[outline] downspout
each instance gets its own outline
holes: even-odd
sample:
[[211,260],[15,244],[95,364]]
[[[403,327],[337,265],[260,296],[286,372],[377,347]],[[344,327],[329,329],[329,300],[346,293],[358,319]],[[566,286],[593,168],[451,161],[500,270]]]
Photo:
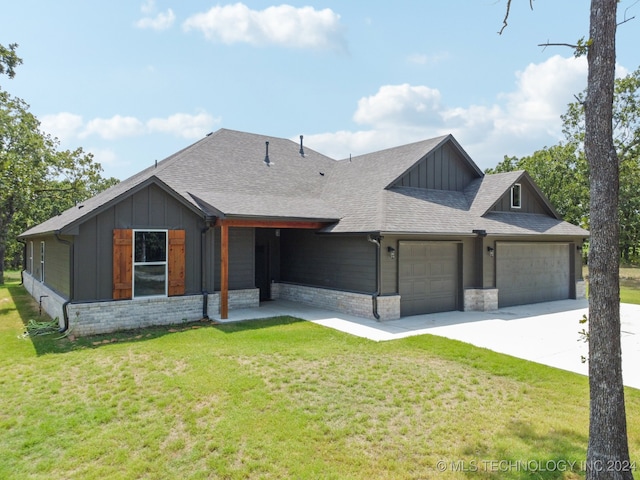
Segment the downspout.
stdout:
[[380,316],[378,312],[378,298],[380,294],[381,290],[380,279],[380,274],[379,270],[380,264],[381,236],[374,237],[371,233],[367,238],[368,241],[376,245],[375,267],[376,287],[376,291],[372,295],[372,313],[374,317],[377,321],[380,321]]
[[73,242],[60,238],[59,233],[61,232],[58,231],[54,232],[57,241],[66,245],[69,247],[69,262],[70,288],[68,301],[67,299],[62,306],[64,323],[63,328],[59,329],[59,333],[65,333],[69,328],[69,324],[68,305],[73,301],[74,297],[74,287],[75,283],[74,266],[74,246]]
[[203,319],[209,319],[208,312],[208,296],[206,280],[206,234],[210,229],[212,224],[211,220],[207,217],[205,217],[205,227],[201,229],[201,291],[203,298],[202,315]]
[[23,244],[22,266],[21,273],[20,271],[21,279],[20,285],[24,285],[24,280],[23,275],[24,273],[27,269],[27,255],[28,253],[27,248],[27,244],[26,240],[18,239],[17,240],[17,241]]

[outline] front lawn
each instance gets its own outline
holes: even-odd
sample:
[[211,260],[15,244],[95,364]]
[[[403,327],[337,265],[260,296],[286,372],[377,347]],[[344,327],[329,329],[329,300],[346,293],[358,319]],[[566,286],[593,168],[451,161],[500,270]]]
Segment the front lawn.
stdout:
[[[588,383],[585,377],[477,348],[467,344],[427,335],[379,344],[288,317],[221,326],[201,323],[74,340],[53,335],[23,338],[24,324],[38,318],[37,306],[13,277],[0,291],[0,479],[214,479],[218,478],[381,479],[427,478],[554,479],[582,478],[581,464],[586,454],[588,426]],[[640,464],[640,390],[626,389],[631,458]]]

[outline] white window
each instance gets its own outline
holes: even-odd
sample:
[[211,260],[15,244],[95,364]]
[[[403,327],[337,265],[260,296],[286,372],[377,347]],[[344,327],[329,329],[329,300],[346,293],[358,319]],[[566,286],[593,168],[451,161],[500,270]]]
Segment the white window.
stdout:
[[511,208],[517,208],[517,209],[521,208],[521,184],[514,184],[511,189]]
[[40,282],[44,283],[45,279],[45,242],[41,240],[40,249]]
[[168,235],[166,230],[134,230],[133,247],[133,297],[158,296],[167,296],[167,267]]
[[34,273],[34,246],[33,241],[29,241],[29,262],[28,264],[29,272],[32,276]]

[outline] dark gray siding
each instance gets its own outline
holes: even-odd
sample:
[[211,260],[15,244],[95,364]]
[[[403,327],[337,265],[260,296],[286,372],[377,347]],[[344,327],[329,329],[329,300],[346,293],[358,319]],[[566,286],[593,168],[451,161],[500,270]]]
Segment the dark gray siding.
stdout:
[[[229,228],[229,289],[243,289],[255,287],[255,276],[254,272],[255,264],[255,228]],[[215,290],[220,291],[220,228],[216,228],[214,233],[215,237],[214,261],[215,269]]]
[[407,172],[393,185],[399,186],[445,190],[462,191],[477,175],[468,165],[467,161],[460,157],[459,153],[449,145],[445,144],[440,148],[430,153]]
[[[57,240],[55,237],[48,237],[46,241],[45,262],[45,283],[55,291],[68,298],[70,294],[70,246]],[[63,240],[69,240],[68,237]]]
[[311,231],[282,229],[281,234],[281,277],[282,281],[356,292],[371,293],[376,291],[375,259],[376,251],[376,246],[368,241],[366,236],[340,236],[320,235]]
[[75,285],[74,300],[79,301],[104,300],[112,298],[112,258],[113,250],[112,241],[114,229],[132,229],[143,228],[166,229],[185,229],[186,235],[185,294],[201,293],[201,230],[204,226],[203,219],[158,187],[152,185],[143,189],[82,224],[75,242]]
[[510,212],[510,211],[524,213],[544,214],[548,215],[550,212],[544,205],[540,199],[539,195],[535,191],[527,182],[521,182],[521,208],[511,208],[511,189],[508,190],[492,209],[493,211]]
[[[30,255],[30,242],[33,241],[33,270],[31,273],[35,279],[39,281],[41,276],[41,242],[45,241],[44,284],[62,296],[68,298],[70,294],[70,282],[69,278],[70,266],[70,250],[69,246],[57,240],[55,236],[46,236],[44,237],[34,237],[27,240],[27,255]],[[61,237],[63,240],[70,241],[72,237]],[[29,259],[27,259],[28,271],[31,267]]]
[[[470,237],[458,238],[447,238],[423,236],[401,236],[385,235],[382,242],[381,263],[381,293],[385,295],[398,294],[399,290],[398,281],[398,264],[399,242],[408,240],[427,241],[457,241],[461,242],[462,247],[462,288],[472,288],[476,286],[475,239]],[[396,254],[396,258],[392,259],[387,247],[395,248]]]

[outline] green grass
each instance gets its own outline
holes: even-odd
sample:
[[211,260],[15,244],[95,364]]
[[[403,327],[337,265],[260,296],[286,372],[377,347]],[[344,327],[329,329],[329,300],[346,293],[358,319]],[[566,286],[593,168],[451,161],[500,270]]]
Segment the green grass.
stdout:
[[[620,283],[620,299],[622,303],[640,304],[640,267],[632,267],[622,267],[619,269]],[[583,266],[583,278],[588,278],[588,267]]]
[[[463,343],[427,335],[378,344],[288,317],[221,326],[199,323],[74,340],[56,334],[22,338],[25,323],[38,317],[37,307],[14,276],[0,291],[0,479],[283,479],[394,479],[415,478],[560,479],[583,478],[579,463],[585,458],[588,432],[588,383],[585,377],[481,349]],[[631,458],[640,463],[640,390],[626,389],[626,395]],[[547,468],[559,461],[577,462],[574,470]],[[526,471],[537,464],[543,471]]]
[[640,304],[640,268],[636,267],[624,267],[620,269],[620,292],[621,302],[624,303]]

